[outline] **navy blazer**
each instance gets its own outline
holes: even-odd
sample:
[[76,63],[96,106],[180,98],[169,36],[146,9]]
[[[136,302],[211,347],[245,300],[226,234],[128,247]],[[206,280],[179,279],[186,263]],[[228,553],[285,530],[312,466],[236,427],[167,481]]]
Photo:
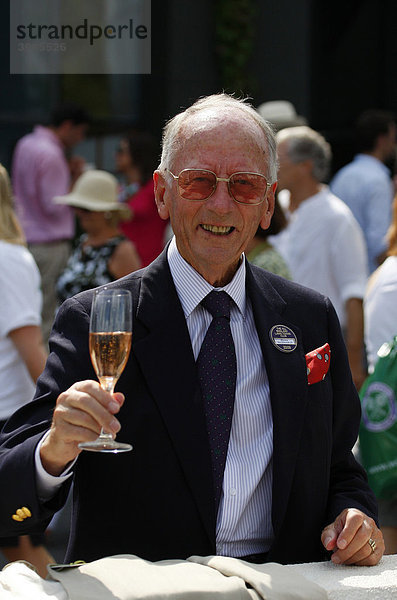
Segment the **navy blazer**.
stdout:
[[[215,554],[216,517],[213,498],[210,454],[195,362],[185,318],[175,288],[164,251],[151,265],[111,284],[132,291],[134,310],[133,339],[130,357],[116,388],[125,394],[126,400],[118,416],[122,426],[117,438],[134,444],[133,452],[117,455],[82,452],[74,468],[74,505],[66,560],[93,560],[103,556],[130,553],[151,560]],[[356,440],[360,416],[359,400],[351,378],[346,352],[336,314],[329,300],[315,292],[247,264],[246,287],[250,298],[269,380],[274,432],[272,520],[275,537],[267,559],[283,563],[322,561],[326,555],[320,540],[321,530],[346,507],[357,507],[376,519],[376,503],[363,470],[354,460],[351,449]],[[17,412],[6,425],[1,437],[0,460],[0,535],[9,536],[43,530],[54,513],[65,501],[68,485],[64,485],[50,502],[42,502],[37,495],[34,465],[34,450],[43,433],[49,426],[54,405],[59,394],[77,380],[96,379],[88,353],[88,332],[92,290],[66,301],[58,312],[50,342],[51,352],[45,369],[38,382],[35,400]],[[323,381],[308,387],[305,354],[327,342],[331,345],[331,369]],[[285,325],[294,331],[298,342],[295,351],[285,353],[276,348],[268,335],[273,325]],[[32,515],[18,522],[11,517],[22,506],[28,507]]]

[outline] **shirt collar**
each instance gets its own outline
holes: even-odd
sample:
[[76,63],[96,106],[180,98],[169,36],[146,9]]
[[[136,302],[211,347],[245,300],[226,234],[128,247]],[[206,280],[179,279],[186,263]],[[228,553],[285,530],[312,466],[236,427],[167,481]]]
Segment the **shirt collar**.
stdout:
[[226,291],[234,301],[243,316],[245,315],[246,303],[246,295],[245,282],[246,270],[244,254],[241,255],[243,259],[231,282],[221,288],[215,288],[204,279],[181,255],[178,250],[174,235],[168,248],[167,257],[173,279],[186,319],[200,303],[213,289]]

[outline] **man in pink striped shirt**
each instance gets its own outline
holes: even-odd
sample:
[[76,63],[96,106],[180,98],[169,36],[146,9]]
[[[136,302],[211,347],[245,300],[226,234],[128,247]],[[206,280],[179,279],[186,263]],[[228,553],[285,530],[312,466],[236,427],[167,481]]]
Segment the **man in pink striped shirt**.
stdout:
[[84,138],[89,118],[85,111],[79,107],[70,104],[58,107],[53,111],[49,126],[37,125],[32,132],[25,136],[17,143],[13,158],[12,171],[12,179],[17,212],[27,240],[29,249],[35,258],[41,274],[43,294],[42,325],[44,339],[48,339],[57,304],[55,285],[57,279],[66,264],[70,249],[70,244],[74,234],[74,215],[70,207],[53,203],[53,197],[68,193],[74,180],[81,172],[82,161],[75,163],[74,171],[67,159],[67,153]]

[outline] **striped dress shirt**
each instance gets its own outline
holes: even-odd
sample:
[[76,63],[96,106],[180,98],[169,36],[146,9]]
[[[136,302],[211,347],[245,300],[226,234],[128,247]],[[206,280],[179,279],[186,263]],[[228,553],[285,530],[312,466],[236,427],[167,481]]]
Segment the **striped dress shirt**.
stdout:
[[172,276],[185,316],[195,359],[197,359],[201,346],[212,317],[199,303],[211,290],[218,289],[227,292],[232,299],[230,325],[236,351],[237,365],[237,376],[234,411],[224,475],[223,488],[217,516],[216,535],[216,551],[218,555],[238,557],[265,552],[269,549],[273,538],[273,531],[271,522],[273,427],[268,380],[250,301],[245,291],[245,261],[243,260],[231,282],[222,288],[214,288],[181,257],[174,237],[169,247],[167,256]]

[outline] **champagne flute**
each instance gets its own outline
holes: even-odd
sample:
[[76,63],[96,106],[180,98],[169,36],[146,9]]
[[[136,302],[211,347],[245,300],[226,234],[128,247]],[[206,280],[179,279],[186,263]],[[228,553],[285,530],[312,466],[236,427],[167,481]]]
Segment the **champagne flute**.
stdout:
[[[131,293],[127,290],[101,288],[95,292],[92,303],[89,337],[89,348],[91,360],[102,388],[112,394],[116,384],[127,362],[130,353],[132,333],[132,304]],[[112,434],[106,432],[102,429],[99,436],[94,442],[83,442],[79,444],[79,448],[92,451],[118,453],[132,450],[132,446],[128,444],[117,442]]]

